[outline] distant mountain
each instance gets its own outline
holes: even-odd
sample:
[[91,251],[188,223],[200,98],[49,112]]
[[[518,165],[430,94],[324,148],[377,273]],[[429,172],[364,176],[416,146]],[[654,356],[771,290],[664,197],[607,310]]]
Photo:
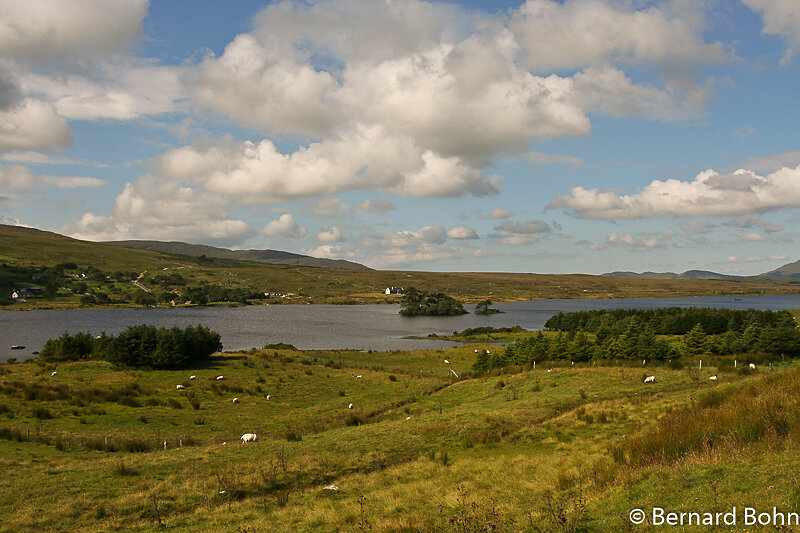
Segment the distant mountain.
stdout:
[[800,278],[800,260],[790,263],[789,263],[778,268],[772,271],[766,273],[763,275],[770,275],[775,276],[796,278]]
[[653,279],[687,279],[710,280],[718,280],[735,281],[742,280],[742,277],[722,274],[703,270],[690,270],[679,274],[668,272],[649,272],[638,273],[627,271],[619,271],[603,274],[602,275],[607,277],[622,278]]
[[127,240],[123,241],[108,241],[103,243],[114,246],[196,257],[203,255],[208,258],[212,258],[254,261],[273,264],[316,267],[353,270],[372,270],[367,266],[357,263],[339,259],[323,259],[289,252],[266,249],[262,250],[233,250],[205,245],[184,243],[141,240]]

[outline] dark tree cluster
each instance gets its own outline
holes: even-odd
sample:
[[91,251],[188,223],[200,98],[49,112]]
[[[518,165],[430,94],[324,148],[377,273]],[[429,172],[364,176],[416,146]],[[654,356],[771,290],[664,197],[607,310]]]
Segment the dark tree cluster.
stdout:
[[183,328],[159,328],[149,325],[131,326],[117,336],[103,335],[96,339],[87,332],[72,334],[66,332],[56,339],[51,339],[46,342],[40,353],[41,358],[48,361],[58,361],[88,359],[102,359],[122,366],[158,369],[175,369],[189,367],[205,361],[214,353],[222,349],[219,334],[200,325]]
[[[701,309],[668,308],[653,310],[626,310],[559,313],[546,323],[546,328],[558,330],[555,335],[538,334],[509,343],[502,353],[480,354],[473,367],[477,371],[548,360],[568,360],[577,362],[607,359],[636,359],[661,360],[702,355],[728,355],[750,353],[759,353],[795,357],[800,355],[800,332],[791,313],[753,310]],[[691,327],[685,323],[690,319],[698,320]],[[714,333],[709,335],[703,324],[707,324]],[[670,341],[665,335],[674,336]]]
[[648,327],[657,335],[685,335],[700,323],[706,334],[723,334],[730,331],[742,332],[753,324],[759,327],[774,327],[794,321],[792,315],[787,311],[766,311],[753,309],[743,310],[726,309],[669,307],[671,308],[645,309],[596,310],[572,312],[560,312],[549,319],[545,324],[546,329],[561,331],[577,331],[582,330],[593,333],[599,333],[605,330],[614,335],[625,333],[634,321],[641,327]]
[[467,312],[463,307],[462,303],[443,293],[430,293],[418,290],[413,287],[407,288],[402,300],[402,306],[399,314],[409,316],[421,315],[434,316],[449,316],[466,314]]

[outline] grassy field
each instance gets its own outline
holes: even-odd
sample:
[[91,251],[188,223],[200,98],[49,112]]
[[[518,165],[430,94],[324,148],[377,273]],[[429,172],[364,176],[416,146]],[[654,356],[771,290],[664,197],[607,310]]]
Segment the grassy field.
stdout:
[[[717,368],[671,370],[666,367],[568,366],[547,371],[549,364],[512,373],[474,377],[469,371],[478,344],[449,349],[406,352],[260,350],[215,356],[209,366],[185,371],[125,371],[97,361],[53,364],[36,361],[0,367],[0,529],[7,531],[158,531],[163,527],[175,531],[483,531],[492,522],[498,531],[617,531],[658,529],[632,526],[626,518],[630,509],[657,505],[676,510],[714,511],[735,505],[798,510],[800,487],[796,475],[800,436],[800,372],[791,364],[760,367],[756,372],[720,372],[718,381],[708,380]],[[243,445],[238,438],[249,431],[259,434],[259,442]],[[643,385],[644,375],[657,375],[656,384]],[[685,439],[675,439],[671,427],[680,427]],[[462,379],[451,377],[450,366]]]
[[[281,293],[289,297],[269,299],[265,303],[397,303],[400,296],[382,294],[386,286],[414,286],[424,291],[443,292],[461,301],[474,303],[487,299],[495,301],[520,301],[544,298],[604,298],[671,297],[713,295],[800,294],[800,284],[791,284],[789,279],[772,278],[768,281],[724,281],[625,279],[578,274],[554,275],[515,273],[447,273],[392,271],[353,271],[322,268],[269,265],[261,263],[218,259],[203,261],[193,257],[169,255],[76,240],[52,233],[26,228],[0,225],[0,263],[28,267],[50,267],[69,261],[83,267],[91,265],[107,273],[122,271],[142,274],[142,286],[158,295],[163,289],[147,282],[148,278],[169,273],[181,274],[192,287],[206,283],[220,287],[253,289],[257,291]],[[27,304],[12,304],[4,308],[21,309],[81,307],[80,296],[63,288],[54,299],[31,298]],[[127,281],[101,284],[97,281],[88,283],[89,289],[109,292],[112,299],[131,295],[143,289]]]

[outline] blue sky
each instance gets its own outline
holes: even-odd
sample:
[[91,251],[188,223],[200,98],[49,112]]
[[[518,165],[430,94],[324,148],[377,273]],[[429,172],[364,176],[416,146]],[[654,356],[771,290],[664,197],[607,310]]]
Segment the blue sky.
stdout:
[[449,271],[507,271],[553,273],[702,269],[741,274],[760,273],[798,259],[795,242],[800,236],[800,105],[800,3],[782,0],[703,1],[587,0],[477,1],[448,3],[401,0],[241,1],[121,0],[0,0],[0,222],[46,229],[88,240],[154,239],[177,240],[239,248],[271,248],[356,261],[376,268]]

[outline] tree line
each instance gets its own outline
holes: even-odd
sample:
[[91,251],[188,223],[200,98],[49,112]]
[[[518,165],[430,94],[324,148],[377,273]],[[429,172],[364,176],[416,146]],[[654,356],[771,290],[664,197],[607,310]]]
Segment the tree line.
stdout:
[[[635,359],[662,360],[703,355],[729,355],[749,353],[800,356],[800,330],[789,312],[692,308],[669,308],[653,310],[608,310],[559,313],[546,322],[546,327],[557,333],[539,333],[509,343],[505,348],[494,353],[480,353],[473,367],[477,371],[547,360],[568,360],[578,362],[607,359]],[[689,320],[697,320],[693,325],[687,325]]]
[[130,327],[116,336],[103,334],[96,338],[87,332],[80,332],[73,334],[66,332],[56,339],[48,339],[40,353],[41,358],[48,361],[69,361],[89,359],[104,360],[122,366],[158,369],[176,369],[190,367],[208,360],[213,353],[223,350],[219,334],[201,325],[185,327],[160,328],[150,325],[139,325]]

